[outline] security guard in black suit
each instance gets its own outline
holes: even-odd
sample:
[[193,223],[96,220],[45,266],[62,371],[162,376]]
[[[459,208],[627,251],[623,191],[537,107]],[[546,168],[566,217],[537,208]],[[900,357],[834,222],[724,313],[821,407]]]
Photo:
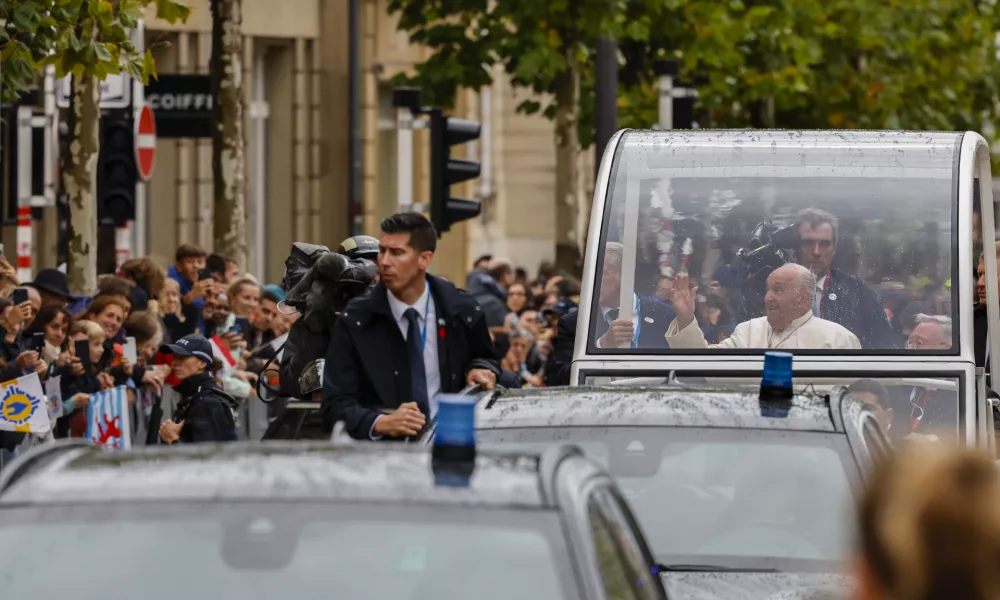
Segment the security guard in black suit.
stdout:
[[618,348],[627,343],[631,348],[653,349],[669,347],[665,337],[666,332],[675,315],[673,308],[667,304],[642,298],[633,292],[632,320],[620,319],[620,300],[623,248],[621,244],[613,242],[606,244],[599,296],[599,303],[592,338],[597,338],[596,344],[598,348]]
[[379,267],[382,280],[367,295],[350,300],[335,322],[324,370],[322,412],[330,429],[336,421],[344,422],[347,433],[357,439],[400,439],[415,436],[425,427],[431,414],[430,402],[437,393],[457,393],[470,384],[492,389],[502,375],[482,310],[474,298],[445,280],[426,274],[436,248],[437,234],[429,221],[418,213],[397,214],[383,221],[380,242]]

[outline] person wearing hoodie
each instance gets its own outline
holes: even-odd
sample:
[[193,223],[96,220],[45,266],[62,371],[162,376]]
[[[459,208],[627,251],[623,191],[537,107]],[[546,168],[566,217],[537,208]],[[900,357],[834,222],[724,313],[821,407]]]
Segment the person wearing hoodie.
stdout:
[[506,316],[511,311],[506,307],[507,289],[513,280],[514,272],[512,264],[504,259],[492,259],[486,272],[474,278],[467,290],[477,301],[485,314],[487,326],[494,335],[503,334]]
[[472,282],[481,275],[486,275],[489,264],[493,257],[491,254],[485,254],[476,259],[472,269],[467,276],[465,286],[466,291],[472,286]]

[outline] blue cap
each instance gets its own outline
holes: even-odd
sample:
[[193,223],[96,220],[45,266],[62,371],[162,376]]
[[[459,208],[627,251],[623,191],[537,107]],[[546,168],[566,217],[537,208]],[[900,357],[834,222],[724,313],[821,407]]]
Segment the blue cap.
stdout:
[[269,284],[264,286],[264,290],[273,294],[281,301],[285,301],[286,297],[286,293],[280,286],[273,284]]
[[433,467],[436,484],[461,487],[468,486],[474,469],[476,453],[475,426],[475,413],[477,401],[475,397],[455,395],[440,395],[436,397],[437,406],[436,423],[433,452]]

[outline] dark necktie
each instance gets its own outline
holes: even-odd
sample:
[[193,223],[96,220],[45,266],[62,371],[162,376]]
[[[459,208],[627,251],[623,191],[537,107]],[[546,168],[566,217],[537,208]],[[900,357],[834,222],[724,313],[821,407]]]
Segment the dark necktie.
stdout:
[[606,315],[607,320],[609,325],[618,319],[619,313],[619,308],[613,308],[608,311]]
[[425,415],[429,415],[429,406],[427,394],[426,376],[420,330],[418,312],[412,308],[408,308],[404,314],[409,323],[407,337],[407,345],[410,365],[411,379],[411,400],[416,403],[420,409]]

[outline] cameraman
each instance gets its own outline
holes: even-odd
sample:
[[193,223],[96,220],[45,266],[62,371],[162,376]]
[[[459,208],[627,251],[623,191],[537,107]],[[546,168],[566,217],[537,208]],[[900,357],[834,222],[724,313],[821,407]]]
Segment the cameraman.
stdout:
[[[899,337],[893,330],[875,292],[869,288],[859,276],[846,274],[830,267],[835,255],[839,232],[837,217],[825,211],[809,208],[798,213],[794,229],[796,237],[795,262],[808,268],[816,275],[817,285],[812,310],[817,317],[840,324],[856,335],[865,349],[899,348]],[[740,320],[745,321],[764,314],[764,280],[777,265],[769,265],[752,274],[744,281]],[[776,240],[774,244],[780,248],[781,242]]]

